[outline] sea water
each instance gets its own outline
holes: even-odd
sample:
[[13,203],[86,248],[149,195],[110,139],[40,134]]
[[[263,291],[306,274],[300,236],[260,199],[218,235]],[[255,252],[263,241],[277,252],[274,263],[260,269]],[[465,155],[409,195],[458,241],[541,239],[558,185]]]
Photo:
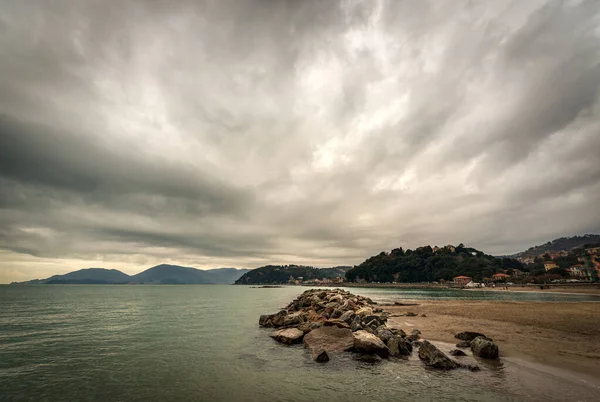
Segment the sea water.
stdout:
[[[306,289],[298,286],[269,289],[243,286],[193,285],[56,285],[10,286],[0,286],[0,401],[380,401],[404,400],[409,401],[517,401],[521,400],[558,401],[571,400],[596,401],[599,389],[574,375],[565,376],[558,372],[508,359],[492,362],[481,361],[482,371],[474,373],[464,370],[444,372],[426,368],[415,356],[407,361],[392,360],[371,364],[355,361],[350,353],[334,355],[329,363],[313,363],[308,352],[300,345],[289,347],[274,342],[268,335],[271,330],[258,327],[258,315],[275,312]],[[501,293],[463,292],[455,293],[427,290],[392,290],[355,288],[350,291],[380,300],[451,297],[487,298],[508,297]],[[581,295],[537,295],[512,293],[513,299],[549,297],[560,300],[587,300],[591,298]]]

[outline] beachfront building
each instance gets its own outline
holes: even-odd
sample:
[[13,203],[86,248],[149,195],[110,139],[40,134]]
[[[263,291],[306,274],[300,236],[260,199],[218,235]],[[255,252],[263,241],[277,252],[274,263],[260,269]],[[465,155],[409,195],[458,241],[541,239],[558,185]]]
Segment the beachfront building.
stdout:
[[461,286],[465,286],[470,282],[472,282],[472,278],[467,276],[460,276],[453,278],[454,285]]
[[505,281],[512,276],[502,273],[498,273],[493,275],[492,276],[492,281]]
[[544,267],[546,272],[552,269],[559,268],[559,266],[555,263],[551,261],[544,263]]

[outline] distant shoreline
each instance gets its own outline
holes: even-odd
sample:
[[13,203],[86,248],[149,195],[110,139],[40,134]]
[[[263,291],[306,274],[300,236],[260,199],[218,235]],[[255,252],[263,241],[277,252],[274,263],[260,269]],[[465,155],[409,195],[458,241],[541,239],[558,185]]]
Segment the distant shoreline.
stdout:
[[507,286],[505,290],[502,285],[496,287],[474,288],[468,288],[454,287],[443,284],[405,283],[386,284],[374,283],[341,283],[339,284],[303,285],[300,286],[315,287],[321,286],[332,287],[363,288],[422,289],[448,289],[474,291],[512,292],[510,291],[537,293],[563,293],[600,295],[600,283],[585,283],[563,284],[556,284],[544,285],[544,289],[540,289],[540,285],[515,285]]

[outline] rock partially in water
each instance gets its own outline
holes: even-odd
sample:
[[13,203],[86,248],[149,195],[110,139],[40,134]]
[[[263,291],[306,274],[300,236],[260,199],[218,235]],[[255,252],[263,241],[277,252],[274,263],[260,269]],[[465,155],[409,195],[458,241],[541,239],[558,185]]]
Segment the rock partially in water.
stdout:
[[360,330],[353,333],[354,339],[354,349],[359,352],[368,354],[372,353],[376,354],[382,358],[387,358],[389,355],[389,351],[387,347],[383,342],[383,341],[373,334],[366,332],[368,331]]
[[461,332],[455,335],[455,338],[459,339],[463,341],[467,341],[469,342],[478,337],[482,337],[487,338],[485,335],[477,332],[465,331],[466,332]]
[[420,359],[428,366],[440,369],[447,370],[459,368],[460,366],[459,364],[451,359],[435,346],[428,341],[424,339],[418,353]]
[[313,361],[320,363],[324,363],[329,361],[330,360],[329,356],[325,350],[319,349],[313,349],[312,353],[311,354]]
[[304,332],[296,328],[288,328],[284,329],[278,330],[271,334],[270,336],[277,341],[285,344],[289,345],[301,342],[304,335]]
[[471,350],[475,356],[488,359],[497,359],[499,354],[499,350],[497,345],[494,342],[487,338],[481,336],[474,338],[471,342]]
[[371,354],[360,354],[355,357],[355,361],[356,360],[363,362],[372,364],[379,363],[383,360],[380,356],[374,353],[369,353]]
[[313,330],[304,336],[304,344],[311,352],[315,350],[324,350],[328,352],[341,352],[351,350],[354,346],[354,340],[352,331],[350,329],[340,328],[333,326],[329,326],[327,327],[321,327]]
[[399,336],[395,335],[388,340],[387,344],[389,351],[390,356],[396,357],[407,356],[411,355],[413,348],[411,344],[405,339]]

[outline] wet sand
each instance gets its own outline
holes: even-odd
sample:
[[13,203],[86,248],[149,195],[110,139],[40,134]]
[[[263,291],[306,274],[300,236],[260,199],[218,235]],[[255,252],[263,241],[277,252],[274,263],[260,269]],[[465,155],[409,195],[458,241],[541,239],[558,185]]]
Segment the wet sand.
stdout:
[[413,328],[421,329],[423,338],[442,342],[457,343],[454,334],[464,331],[472,331],[481,332],[494,339],[499,345],[501,357],[524,359],[539,363],[584,374],[600,380],[600,302],[528,302],[441,300],[429,301],[417,300],[415,306],[384,306],[384,310],[394,315],[409,312],[417,313],[418,317],[391,317],[388,322],[389,326],[401,328],[408,332]]

